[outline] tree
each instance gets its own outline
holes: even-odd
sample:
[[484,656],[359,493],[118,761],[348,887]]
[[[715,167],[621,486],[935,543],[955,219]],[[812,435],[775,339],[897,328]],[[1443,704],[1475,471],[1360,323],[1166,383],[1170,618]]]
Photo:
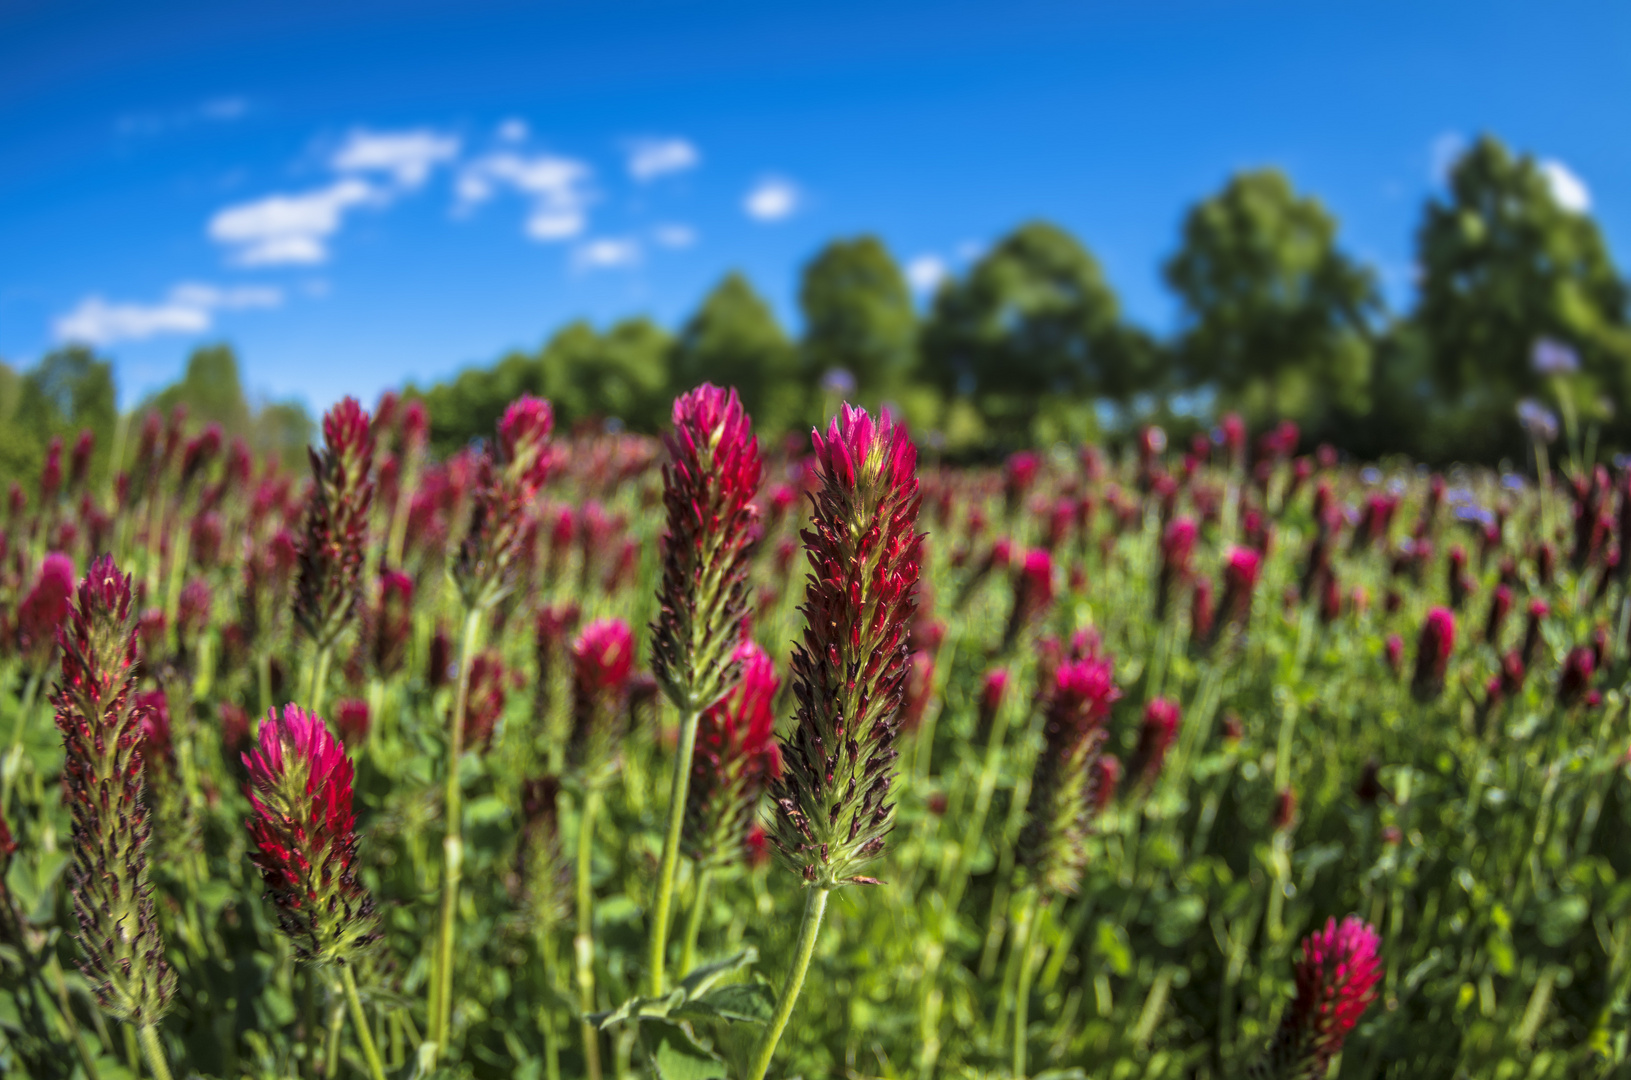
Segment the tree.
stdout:
[[635,318],[616,323],[602,336],[586,322],[577,321],[560,330],[543,349],[539,360],[545,373],[545,384],[560,422],[570,424],[581,420],[616,418],[632,431],[656,432],[667,417],[669,405],[669,352],[673,341],[668,333],[649,319]]
[[1047,223],[1030,223],[1010,234],[974,266],[966,278],[942,287],[924,334],[925,374],[947,393],[973,398],[992,432],[1005,442],[1027,442],[1040,433],[1033,429],[1039,417],[1059,417],[1068,406],[1079,414],[1072,424],[1090,423],[1092,399],[1102,397],[1121,403],[1150,388],[1157,374],[1157,356],[1148,339],[1121,322],[1118,302],[1095,259],[1068,233]]
[[905,387],[916,363],[917,318],[908,284],[890,252],[878,238],[871,235],[830,243],[804,269],[799,299],[805,323],[802,353],[806,381],[812,386],[833,369],[846,369],[855,379],[860,398],[870,404]]
[[252,413],[242,387],[237,356],[232,347],[224,343],[199,347],[191,353],[182,379],[151,397],[144,406],[167,413],[178,403],[186,408],[189,422],[197,424],[218,423],[228,435],[248,435]]
[[[1446,197],[1429,202],[1417,238],[1421,280],[1420,302],[1413,316],[1427,344],[1437,388],[1454,414],[1450,419],[1466,435],[1465,453],[1486,460],[1523,449],[1514,409],[1520,398],[1548,394],[1553,380],[1533,370],[1530,358],[1537,340],[1551,338],[1571,346],[1579,356],[1581,371],[1566,382],[1586,418],[1607,419],[1604,398],[1631,403],[1631,337],[1627,323],[1627,286],[1618,273],[1595,222],[1584,211],[1561,206],[1543,169],[1528,155],[1513,156],[1498,140],[1485,135],[1454,164]],[[1622,408],[1613,426],[1620,446],[1631,444],[1631,425]]]
[[1174,348],[1187,382],[1217,390],[1220,408],[1240,410],[1259,426],[1290,417],[1316,433],[1328,430],[1335,414],[1362,415],[1367,410],[1372,358],[1372,321],[1382,306],[1374,274],[1336,248],[1337,222],[1316,199],[1298,196],[1283,173],[1270,169],[1236,174],[1219,193],[1193,207],[1184,221],[1182,246],[1165,267],[1165,278],[1182,301],[1184,328]]
[[96,439],[92,462],[92,475],[101,475],[106,466],[117,422],[117,399],[111,364],[85,347],[74,345],[48,353],[36,367],[20,375],[8,368],[0,376],[0,476],[19,479],[27,486],[43,465],[46,449],[52,437],[61,437],[68,448],[81,430],[90,430]]
[[507,405],[524,393],[548,397],[544,367],[540,356],[513,350],[489,368],[471,367],[461,370],[453,380],[435,383],[423,390],[410,383],[404,392],[404,399],[419,399],[424,402],[430,421],[430,440],[433,451],[449,455],[475,439],[491,437]]
[[678,335],[671,356],[673,385],[683,391],[706,381],[722,386],[735,386],[757,429],[765,434],[781,432],[807,412],[801,400],[796,353],[772,311],[741,273],[730,273],[706,298]]

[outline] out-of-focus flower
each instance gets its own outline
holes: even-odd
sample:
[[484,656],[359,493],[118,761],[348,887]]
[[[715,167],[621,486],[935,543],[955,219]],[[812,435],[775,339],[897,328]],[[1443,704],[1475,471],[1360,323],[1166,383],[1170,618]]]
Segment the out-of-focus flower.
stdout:
[[468,529],[452,566],[452,576],[467,607],[473,610],[486,610],[511,591],[526,529],[527,511],[553,464],[547,444],[554,425],[550,403],[526,394],[509,405],[498,424],[496,461],[491,453],[481,454],[475,463],[474,496]]
[[324,452],[310,451],[314,482],[306,512],[305,525],[299,548],[299,574],[295,611],[298,623],[320,648],[331,646],[353,617],[359,598],[373,488],[369,478],[375,448],[368,417],[355,399],[346,397],[323,417]]
[[1546,376],[1573,374],[1579,371],[1580,365],[1578,355],[1573,348],[1554,339],[1542,337],[1536,340],[1532,348],[1530,358],[1532,371],[1539,375]]
[[700,722],[687,797],[682,835],[683,852],[700,863],[715,865],[735,861],[744,855],[748,835],[754,824],[761,795],[781,773],[781,760],[774,733],[774,702],[781,683],[772,660],[756,643],[744,642],[737,650],[742,675],[734,688],[705,711]]
[[1145,785],[1153,784],[1160,774],[1166,757],[1177,735],[1180,719],[1180,708],[1176,701],[1159,697],[1150,701],[1146,707],[1140,728],[1138,743],[1129,771]]
[[368,703],[361,699],[348,698],[339,700],[335,705],[336,723],[341,740],[347,748],[354,748],[366,741],[371,725],[371,715]]
[[503,714],[507,699],[507,673],[498,652],[485,649],[472,659],[465,725],[467,744],[489,749],[495,736],[497,723]]
[[1450,658],[1454,647],[1455,625],[1453,613],[1446,608],[1436,607],[1429,611],[1419,638],[1416,662],[1411,687],[1412,696],[1419,702],[1435,701],[1443,692]]
[[590,623],[573,643],[571,650],[573,673],[573,723],[569,751],[571,762],[583,771],[586,780],[596,782],[602,779],[605,769],[616,761],[620,719],[624,716],[635,651],[632,635],[626,623],[615,619],[602,619]]
[[1043,750],[1037,760],[1026,817],[1016,850],[1019,859],[1044,897],[1073,894],[1077,890],[1086,860],[1087,829],[1096,807],[1095,784],[1101,777],[1095,765],[1104,736],[1104,723],[1112,703],[1119,697],[1109,659],[1091,659],[1063,664],[1056,670],[1047,703]]
[[251,817],[246,825],[257,849],[252,857],[263,878],[281,927],[301,960],[347,964],[378,937],[375,902],[356,874],[356,840],[352,807],[353,766],[344,749],[320,718],[290,704],[261,723],[257,748],[242,755],[250,780]]
[[15,618],[18,651],[33,670],[41,671],[50,664],[59,629],[69,617],[75,581],[73,561],[62,553],[53,553],[46,556],[32,587],[18,606]]
[[1556,441],[1559,431],[1559,425],[1556,414],[1534,399],[1526,398],[1519,402],[1517,409],[1517,416],[1520,424],[1531,439],[1537,442],[1548,444]]
[[1004,651],[1011,649],[1021,634],[1028,626],[1046,616],[1053,606],[1055,598],[1054,568],[1052,558],[1047,550],[1039,548],[1028,552],[1015,579],[1013,604],[1004,640]]
[[1382,972],[1377,931],[1357,916],[1348,916],[1339,925],[1334,918],[1303,940],[1301,957],[1295,967],[1295,996],[1284,1014],[1273,1041],[1251,1074],[1255,1077],[1295,1080],[1325,1076],[1332,1059],[1340,1052],[1346,1037],[1375,998]]

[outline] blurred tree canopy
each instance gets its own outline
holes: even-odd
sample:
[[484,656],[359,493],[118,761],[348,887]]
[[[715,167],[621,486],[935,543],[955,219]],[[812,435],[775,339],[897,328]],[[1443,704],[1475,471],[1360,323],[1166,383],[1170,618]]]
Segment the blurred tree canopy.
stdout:
[[[830,242],[803,269],[796,298],[802,325],[796,340],[743,274],[726,274],[674,333],[641,316],[600,329],[582,320],[566,324],[535,350],[519,350],[405,394],[426,401],[434,449],[442,453],[491,434],[506,404],[524,392],[552,399],[561,428],[610,425],[651,433],[665,426],[673,397],[705,380],[736,387],[764,437],[817,423],[841,398],[897,409],[936,446],[955,456],[990,456],[1021,445],[1126,433],[1137,423],[1157,421],[1182,434],[1237,409],[1256,427],[1293,418],[1310,440],[1329,440],[1367,458],[1399,451],[1428,461],[1494,461],[1526,450],[1515,408],[1528,397],[1574,413],[1605,449],[1631,449],[1631,294],[1591,216],[1558,202],[1545,166],[1486,135],[1455,163],[1444,192],[1427,202],[1417,236],[1418,297],[1409,312],[1387,312],[1374,271],[1340,249],[1336,217],[1274,169],[1242,172],[1188,210],[1163,277],[1179,303],[1180,323],[1165,341],[1128,322],[1098,261],[1072,234],[1047,221],[1022,224],[940,288],[921,311],[895,258],[878,236],[866,235]],[[0,476],[35,474],[51,437],[94,431],[102,469],[118,424],[111,366],[86,348],[54,351],[28,372],[0,364]],[[314,425],[298,403],[249,403],[232,349],[223,343],[195,350],[180,381],[152,396],[142,407],[186,406],[192,424],[215,422],[298,465]],[[1542,339],[1568,347],[1580,361],[1574,373],[1537,372],[1531,357]]]
[[1373,272],[1337,251],[1335,220],[1316,199],[1297,196],[1286,176],[1274,169],[1238,174],[1217,194],[1194,206],[1184,221],[1181,248],[1165,267],[1165,277],[1182,304],[1182,330],[1171,347],[1187,384],[1215,390],[1219,409],[1240,411],[1256,427],[1293,418],[1313,435],[1329,435],[1339,417],[1359,417],[1369,412],[1374,327],[1383,307]]

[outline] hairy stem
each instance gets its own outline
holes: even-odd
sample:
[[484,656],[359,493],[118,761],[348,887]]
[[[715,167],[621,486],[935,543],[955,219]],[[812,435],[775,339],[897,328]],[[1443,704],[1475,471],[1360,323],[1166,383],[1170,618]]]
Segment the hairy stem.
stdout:
[[747,1080],[763,1080],[767,1073],[776,1048],[792,1013],[803,984],[813,953],[830,890],[821,886],[813,886],[809,889],[794,956],[774,1014],[747,1074]]
[[156,1080],[172,1080],[161,1041],[156,1026],[150,1023],[141,1025],[138,1032],[140,1043],[150,1071]]
[[593,963],[593,914],[592,863],[593,825],[600,799],[599,790],[592,787],[585,794],[579,822],[576,877],[577,927],[574,945],[586,1073],[589,1080],[600,1080],[599,1035],[594,1025],[588,1018],[595,1008],[595,985]]
[[712,872],[706,867],[699,866],[696,873],[695,898],[688,918],[683,940],[679,966],[682,977],[692,969],[696,947],[708,899],[708,893]]
[[685,809],[688,793],[692,759],[701,711],[691,706],[683,711],[672,780],[669,810],[648,957],[649,994],[655,998],[663,993],[666,945]]
[[344,990],[357,1040],[363,1052],[372,1080],[384,1080],[384,1071],[380,1056],[359,995],[351,967],[347,965],[341,967]]

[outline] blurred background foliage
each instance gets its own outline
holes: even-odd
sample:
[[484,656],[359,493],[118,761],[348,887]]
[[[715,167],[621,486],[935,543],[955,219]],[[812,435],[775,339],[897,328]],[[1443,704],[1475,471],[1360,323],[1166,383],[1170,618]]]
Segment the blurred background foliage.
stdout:
[[[1528,443],[1515,412],[1524,399],[1575,412],[1603,450],[1631,449],[1631,369],[1631,294],[1593,218],[1560,206],[1539,163],[1486,135],[1459,158],[1440,195],[1425,205],[1417,237],[1413,308],[1389,310],[1375,270],[1342,248],[1336,217],[1276,169],[1242,172],[1188,210],[1163,276],[1179,305],[1174,332],[1162,339],[1128,321],[1100,264],[1080,240],[1047,221],[1029,221],[996,242],[962,274],[945,278],[921,310],[895,257],[875,235],[834,240],[805,265],[798,293],[801,329],[791,334],[747,278],[729,273],[673,333],[647,318],[627,318],[602,329],[580,320],[561,327],[534,351],[521,350],[405,393],[428,403],[434,448],[444,454],[490,431],[505,405],[524,391],[550,398],[567,427],[657,431],[675,394],[704,380],[738,387],[760,430],[770,435],[804,427],[841,397],[902,412],[931,449],[953,460],[988,460],[1020,446],[1124,435],[1153,420],[1180,439],[1232,409],[1256,427],[1291,418],[1313,441],[1328,441],[1362,458],[1401,454],[1439,464],[1521,458]],[[70,441],[82,427],[97,432],[98,466],[123,442],[110,363],[86,349],[69,346],[24,372],[0,365],[0,473],[33,476],[53,435]],[[313,426],[299,403],[250,401],[229,345],[196,350],[183,378],[136,408],[186,406],[190,417],[248,437],[255,449],[298,458]],[[1580,371],[1560,377],[1535,372],[1530,353],[1542,338],[1565,343],[1578,354]]]

